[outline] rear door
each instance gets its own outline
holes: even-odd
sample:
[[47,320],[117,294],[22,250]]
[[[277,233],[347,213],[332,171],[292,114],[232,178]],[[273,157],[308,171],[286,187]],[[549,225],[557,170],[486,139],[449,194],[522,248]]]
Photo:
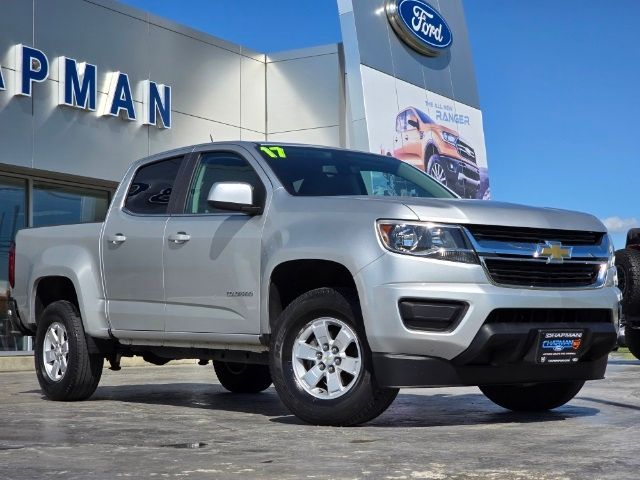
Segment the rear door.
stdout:
[[113,331],[129,331],[164,332],[163,246],[165,229],[168,218],[168,211],[176,178],[183,161],[183,157],[175,157],[144,165],[137,170],[130,186],[122,208],[112,208],[106,221],[102,247],[104,276],[109,320]]
[[246,156],[243,149],[230,147],[227,151],[203,152],[194,159],[190,184],[185,192],[181,210],[168,220],[164,242],[165,285],[167,322],[166,327],[167,338],[179,338],[181,334],[258,334],[260,330],[260,311],[261,234],[265,217],[214,209],[207,204],[208,194],[213,184],[219,182],[245,182],[253,185],[254,197],[260,202],[266,202],[268,180],[265,174],[250,156]]

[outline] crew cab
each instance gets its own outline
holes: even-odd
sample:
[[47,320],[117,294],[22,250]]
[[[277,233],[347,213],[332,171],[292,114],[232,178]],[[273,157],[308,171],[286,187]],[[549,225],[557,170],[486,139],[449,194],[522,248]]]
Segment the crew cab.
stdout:
[[537,411],[560,407],[576,395],[586,380],[603,379],[608,353],[616,342],[619,298],[610,239],[602,223],[589,214],[463,199],[413,166],[388,156],[313,146],[233,142],[199,145],[168,152],[132,163],[116,192],[104,223],[38,228],[19,231],[10,261],[12,320],[18,330],[35,337],[35,369],[43,393],[52,400],[88,399],[97,388],[105,359],[117,370],[121,357],[137,355],[158,366],[178,357],[198,359],[202,366],[212,362],[221,385],[232,392],[257,393],[273,384],[282,401],[297,417],[317,425],[355,425],[375,418],[392,403],[400,388],[477,385],[488,398],[507,409]]

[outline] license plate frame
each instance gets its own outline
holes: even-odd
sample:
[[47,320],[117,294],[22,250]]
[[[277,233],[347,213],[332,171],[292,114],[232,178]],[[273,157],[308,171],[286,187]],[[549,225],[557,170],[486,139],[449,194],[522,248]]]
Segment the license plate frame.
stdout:
[[585,329],[539,329],[536,342],[536,363],[548,365],[559,364],[571,364],[579,361],[583,348],[585,336]]

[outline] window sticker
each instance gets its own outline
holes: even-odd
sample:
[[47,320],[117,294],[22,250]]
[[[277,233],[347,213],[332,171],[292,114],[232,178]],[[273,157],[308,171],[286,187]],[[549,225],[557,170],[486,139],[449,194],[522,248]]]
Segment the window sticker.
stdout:
[[267,155],[272,158],[286,158],[286,154],[283,148],[282,147],[272,146],[261,146],[260,149],[263,152]]

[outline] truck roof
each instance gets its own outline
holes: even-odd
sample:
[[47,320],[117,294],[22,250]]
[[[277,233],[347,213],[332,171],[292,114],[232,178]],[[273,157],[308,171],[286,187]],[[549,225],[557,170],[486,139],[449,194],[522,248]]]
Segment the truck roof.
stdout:
[[[263,145],[269,145],[285,147],[299,147],[325,149],[338,150],[360,151],[358,150],[338,147],[309,144],[286,142],[271,142],[267,141],[263,142],[251,141],[232,140],[230,141],[221,141],[196,144],[161,152],[139,159],[132,163],[131,167],[136,167],[142,164],[149,163],[150,161],[157,160],[173,156],[185,155],[201,148],[222,146],[255,147]],[[361,151],[364,153],[377,154],[367,151]]]

